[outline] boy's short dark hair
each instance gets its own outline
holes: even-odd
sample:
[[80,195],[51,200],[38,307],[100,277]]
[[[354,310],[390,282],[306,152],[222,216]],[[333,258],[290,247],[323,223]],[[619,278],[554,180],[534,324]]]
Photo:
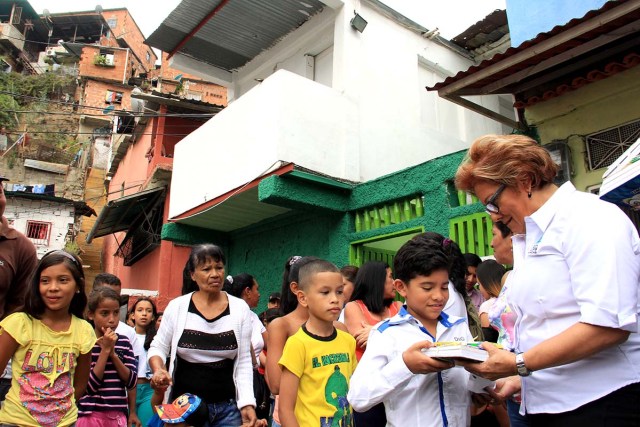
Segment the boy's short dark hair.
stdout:
[[442,245],[433,240],[422,238],[418,235],[405,243],[397,252],[394,259],[394,268],[396,278],[406,283],[419,275],[426,276],[431,275],[434,271],[441,270],[449,271],[450,264],[449,259]]
[[307,289],[311,281],[313,276],[319,273],[327,272],[331,272],[340,273],[340,270],[332,263],[328,261],[320,259],[316,259],[309,262],[300,267],[298,274],[298,287],[303,291]]
[[112,274],[108,273],[101,273],[96,275],[94,279],[93,286],[94,289],[98,287],[106,285],[113,286],[122,287],[121,281],[118,277]]

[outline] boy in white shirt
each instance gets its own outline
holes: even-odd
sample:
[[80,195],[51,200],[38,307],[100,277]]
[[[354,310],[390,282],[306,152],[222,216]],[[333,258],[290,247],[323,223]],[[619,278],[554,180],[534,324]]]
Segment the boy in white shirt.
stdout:
[[[455,367],[454,363],[434,359],[425,355],[422,350],[431,347],[435,341],[472,341],[472,337],[465,319],[447,315],[442,311],[449,297],[449,259],[447,250],[432,242],[415,238],[401,246],[394,260],[396,289],[405,299],[405,304],[397,315],[376,325],[370,333],[366,351],[351,379],[348,398],[354,410],[365,411],[380,402],[384,403],[388,426],[419,426],[424,427],[467,426],[470,421],[471,393],[467,390],[470,374],[461,367]],[[445,238],[444,246],[451,242]]]

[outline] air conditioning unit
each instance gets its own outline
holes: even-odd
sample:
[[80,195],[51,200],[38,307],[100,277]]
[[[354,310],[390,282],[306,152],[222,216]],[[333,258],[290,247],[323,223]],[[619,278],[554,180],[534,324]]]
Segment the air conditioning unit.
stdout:
[[56,52],[54,47],[47,47],[46,50],[46,56],[50,57],[54,57],[56,56]]

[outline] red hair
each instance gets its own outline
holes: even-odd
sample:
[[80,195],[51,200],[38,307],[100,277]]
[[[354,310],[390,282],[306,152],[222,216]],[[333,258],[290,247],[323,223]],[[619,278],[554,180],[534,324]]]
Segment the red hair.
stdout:
[[485,135],[475,140],[472,144],[455,177],[455,184],[458,189],[473,193],[473,189],[478,181],[493,181],[512,187],[516,187],[520,181],[530,180],[532,188],[540,188],[552,183],[557,173],[558,167],[553,161],[548,151],[531,138],[523,135]]

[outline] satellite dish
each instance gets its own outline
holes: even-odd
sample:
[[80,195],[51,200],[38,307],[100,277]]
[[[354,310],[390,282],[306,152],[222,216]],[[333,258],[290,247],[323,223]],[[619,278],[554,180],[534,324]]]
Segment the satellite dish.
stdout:
[[104,114],[108,114],[114,110],[115,108],[115,106],[114,105],[110,105],[103,109],[102,113]]
[[47,18],[50,17],[50,12],[49,10],[45,8],[43,11],[43,16]]
[[96,4],[95,11],[96,13],[101,14],[103,10],[102,6],[99,3],[97,6]]

